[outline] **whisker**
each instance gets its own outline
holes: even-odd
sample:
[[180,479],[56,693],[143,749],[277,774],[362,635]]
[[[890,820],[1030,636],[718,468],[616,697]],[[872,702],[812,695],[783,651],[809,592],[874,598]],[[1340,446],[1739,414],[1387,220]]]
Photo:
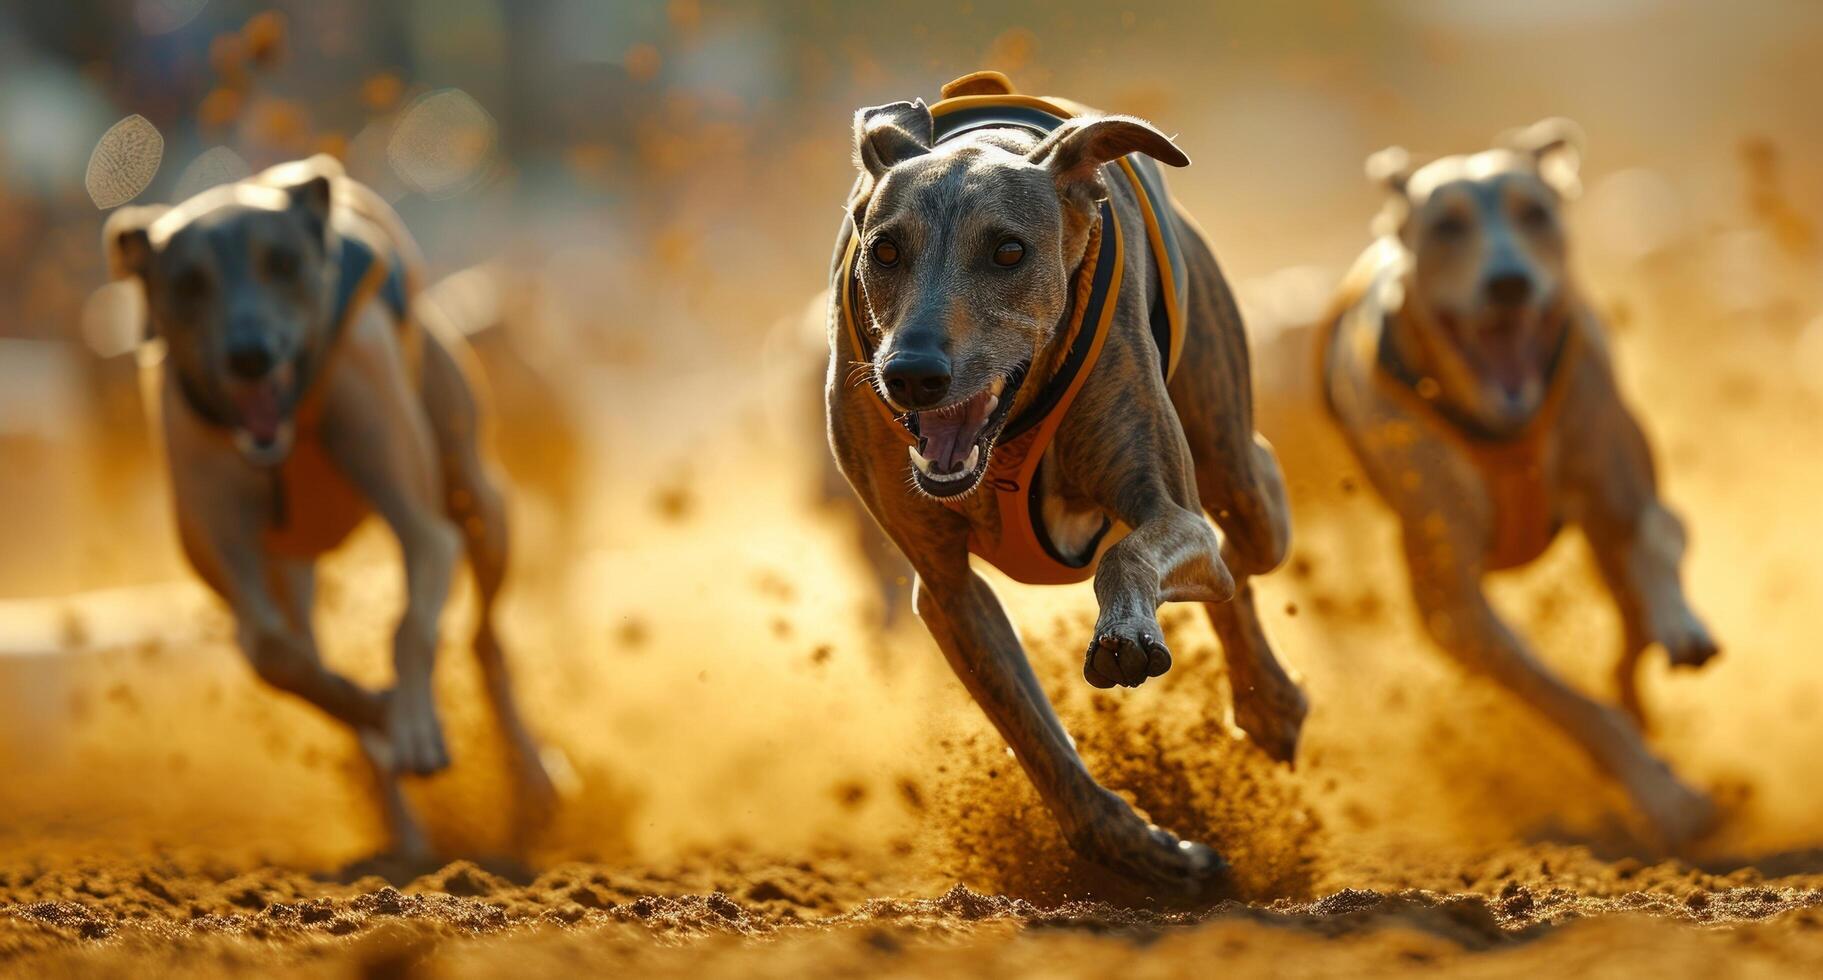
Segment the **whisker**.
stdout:
[[856,387],[865,384],[871,384],[873,371],[873,365],[867,361],[852,362],[846,381],[847,386]]

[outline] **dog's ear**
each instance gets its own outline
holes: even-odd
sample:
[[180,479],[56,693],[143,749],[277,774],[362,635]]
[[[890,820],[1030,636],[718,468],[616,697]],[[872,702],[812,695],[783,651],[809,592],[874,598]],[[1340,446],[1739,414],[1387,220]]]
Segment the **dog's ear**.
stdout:
[[1398,146],[1389,146],[1370,155],[1365,162],[1365,173],[1369,180],[1385,189],[1390,193],[1401,196],[1405,196],[1408,183],[1415,170],[1410,154],[1405,148]]
[[904,161],[929,152],[934,140],[934,122],[928,109],[921,100],[910,102],[899,102],[860,109],[854,117],[855,155],[856,165],[877,181],[892,167]]
[[1384,190],[1388,196],[1383,208],[1369,225],[1375,235],[1394,235],[1400,232],[1411,209],[1408,193],[1408,184],[1416,169],[1409,152],[1401,146],[1389,146],[1370,155],[1365,162],[1365,173],[1369,180]]
[[1108,192],[1100,177],[1101,166],[1133,152],[1143,153],[1163,163],[1176,167],[1189,166],[1190,160],[1165,134],[1145,121],[1131,116],[1114,115],[1072,118],[1060,126],[1027,155],[1030,162],[1048,168],[1061,194],[1091,206],[1106,198]]
[[164,205],[124,206],[114,211],[105,222],[102,237],[110,274],[113,279],[138,278],[144,283],[154,250],[149,235],[150,225],[170,209]]
[[287,188],[291,209],[303,217],[312,233],[320,241],[325,241],[332,202],[332,181],[329,176],[319,173]]
[[1531,156],[1542,179],[1566,199],[1574,198],[1581,191],[1579,172],[1585,137],[1581,127],[1565,117],[1550,117],[1529,126],[1503,133],[1499,141],[1517,152]]

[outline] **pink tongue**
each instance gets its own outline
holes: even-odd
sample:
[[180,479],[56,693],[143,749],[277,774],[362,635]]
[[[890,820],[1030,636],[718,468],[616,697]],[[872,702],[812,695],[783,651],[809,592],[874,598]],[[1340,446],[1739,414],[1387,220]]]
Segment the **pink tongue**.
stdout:
[[921,452],[939,473],[952,473],[961,470],[987,419],[989,395],[985,392],[967,401],[943,410],[917,413],[918,430],[923,442]]
[[1517,330],[1496,330],[1484,338],[1483,347],[1491,376],[1509,395],[1517,395],[1525,385],[1530,347],[1524,334]]
[[233,386],[232,397],[240,417],[241,426],[257,440],[263,443],[269,443],[276,440],[281,423],[278,385],[270,380],[254,384]]

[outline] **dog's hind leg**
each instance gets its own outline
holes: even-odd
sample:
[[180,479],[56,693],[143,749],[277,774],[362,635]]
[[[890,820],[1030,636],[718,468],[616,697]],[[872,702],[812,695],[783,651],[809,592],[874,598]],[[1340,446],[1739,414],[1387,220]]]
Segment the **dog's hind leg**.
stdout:
[[1235,724],[1274,760],[1293,763],[1308,704],[1302,689],[1278,660],[1262,628],[1251,583],[1252,577],[1276,567],[1283,561],[1289,545],[1288,511],[1276,460],[1263,438],[1255,436],[1251,452],[1253,463],[1239,474],[1226,469],[1198,468],[1198,487],[1204,506],[1224,531],[1223,557],[1236,576],[1237,594],[1231,602],[1204,604],[1222,646],[1232,692]]
[[1236,594],[1230,602],[1204,605],[1222,646],[1232,692],[1235,724],[1274,760],[1290,763],[1309,707],[1303,691],[1278,660],[1262,628],[1250,580],[1281,565],[1290,547],[1289,509],[1279,465],[1270,445],[1253,431],[1248,355],[1237,309],[1207,250],[1191,248],[1193,267],[1203,270],[1192,282],[1211,283],[1211,288],[1192,290],[1192,328],[1170,390],[1192,454],[1200,503],[1223,531],[1222,557],[1236,579]]
[[[389,850],[395,856],[409,860],[428,859],[432,853],[427,838],[405,799],[391,756],[390,746],[379,728],[356,728],[354,733],[363,756],[368,765],[389,837]],[[310,560],[274,558],[268,562],[268,579],[293,632],[315,657],[317,648],[312,620],[315,589],[315,564]]]
[[964,565],[957,579],[939,591],[920,578],[915,587],[915,606],[956,674],[1008,744],[1074,849],[1085,857],[1151,881],[1193,888],[1224,871],[1227,864],[1209,847],[1183,840],[1146,822],[1124,799],[1099,785],[1086,768],[1033,673],[1011,625],[990,586]]
[[497,601],[505,579],[509,556],[509,530],[506,501],[483,449],[483,428],[472,379],[442,343],[426,339],[424,393],[438,444],[448,515],[461,531],[477,589],[478,611],[473,646],[491,709],[507,746],[518,789],[515,834],[521,846],[554,815],[558,794],[542,760],[540,747],[525,723],[518,706],[511,674],[497,632]]

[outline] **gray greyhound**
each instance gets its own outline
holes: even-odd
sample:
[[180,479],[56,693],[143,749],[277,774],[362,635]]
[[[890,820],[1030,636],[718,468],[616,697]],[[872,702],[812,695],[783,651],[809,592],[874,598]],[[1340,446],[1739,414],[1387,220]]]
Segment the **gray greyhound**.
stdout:
[[1369,160],[1368,171],[1390,194],[1381,234],[1350,273],[1320,346],[1323,389],[1333,414],[1376,488],[1401,519],[1414,600],[1435,643],[1465,666],[1494,679],[1557,725],[1628,791],[1661,842],[1679,845],[1712,823],[1714,807],[1652,754],[1627,716],[1574,690],[1546,669],[1494,611],[1480,587],[1483,573],[1523,565],[1540,556],[1566,522],[1582,526],[1624,623],[1625,645],[1617,673],[1622,706],[1639,720],[1636,678],[1639,657],[1657,643],[1676,667],[1695,668],[1718,650],[1684,597],[1678,567],[1684,546],[1684,528],[1659,498],[1650,447],[1617,390],[1599,317],[1570,274],[1561,206],[1575,190],[1581,133],[1565,120],[1547,120],[1510,136],[1495,150],[1443,158],[1416,168],[1402,148],[1383,150]]
[[[482,415],[471,356],[456,333],[439,328],[430,304],[416,304],[423,260],[396,215],[375,193],[346,177],[334,159],[320,155],[204,192],[175,207],[134,207],[113,213],[103,234],[114,275],[136,277],[144,286],[151,330],[164,349],[161,361],[147,371],[149,394],[170,468],[181,544],[193,567],[236,616],[240,648],[263,681],[308,701],[353,729],[372,763],[397,853],[423,857],[428,847],[399,790],[397,776],[437,772],[449,762],[430,684],[439,620],[456,563],[466,549],[482,600],[474,644],[492,707],[508,741],[521,792],[520,830],[548,815],[554,789],[516,707],[492,612],[508,559],[504,500],[481,450]],[[394,638],[396,685],[383,693],[361,687],[321,663],[311,625],[316,558],[342,541],[371,510],[387,522],[402,546],[408,603]]]
[[[1151,159],[1182,167],[1189,161],[1161,132],[1135,117],[1097,115],[1074,103],[1017,96],[1003,75],[985,71],[950,83],[936,107],[906,101],[860,110],[855,117],[856,183],[839,236],[833,275],[826,391],[831,447],[853,489],[917,571],[915,607],[960,679],[1012,749],[1073,847],[1089,859],[1147,880],[1194,888],[1225,870],[1215,851],[1159,829],[1092,778],[1048,702],[991,587],[969,567],[971,550],[1023,582],[1093,581],[1100,612],[1083,671],[1096,687],[1137,686],[1171,666],[1155,610],[1165,601],[1204,602],[1225,650],[1239,725],[1276,759],[1291,760],[1306,708],[1303,694],[1277,661],[1261,629],[1247,580],[1282,563],[1290,527],[1276,460],[1252,427],[1248,356],[1238,312],[1206,241],[1187,216],[1172,206]],[[1225,534],[1220,542],[1201,511],[1213,515]]]

